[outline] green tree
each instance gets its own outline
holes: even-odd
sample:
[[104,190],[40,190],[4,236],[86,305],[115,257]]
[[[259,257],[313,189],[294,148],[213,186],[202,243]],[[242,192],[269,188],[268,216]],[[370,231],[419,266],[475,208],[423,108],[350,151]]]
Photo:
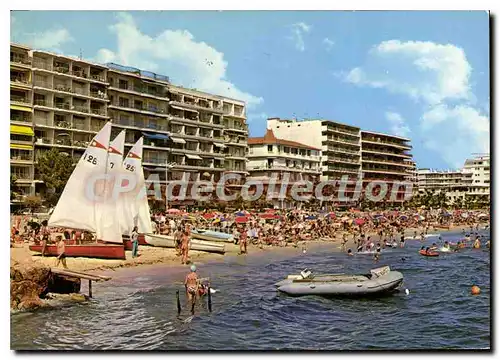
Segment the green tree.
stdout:
[[11,201],[14,200],[18,193],[19,189],[17,185],[17,178],[15,175],[11,174],[10,177],[10,197]]
[[27,208],[29,208],[31,213],[33,213],[36,208],[40,207],[42,203],[42,199],[38,196],[30,196],[32,195],[25,197],[25,204]]
[[73,159],[66,153],[59,152],[58,150],[53,148],[49,151],[43,153],[37,158],[36,170],[40,180],[42,180],[48,193],[45,199],[48,205],[55,205],[57,202],[74,168]]

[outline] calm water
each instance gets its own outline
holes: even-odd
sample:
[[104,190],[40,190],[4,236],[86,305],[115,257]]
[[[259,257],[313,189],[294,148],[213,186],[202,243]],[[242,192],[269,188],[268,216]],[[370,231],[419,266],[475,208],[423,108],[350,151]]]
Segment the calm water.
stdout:
[[[444,253],[438,258],[426,258],[418,255],[417,251],[421,245],[418,241],[408,241],[406,249],[397,249],[383,254],[380,262],[376,266],[369,255],[359,255],[352,257],[330,251],[331,244],[302,254],[299,250],[289,251],[285,254],[267,253],[263,256],[229,258],[225,263],[199,264],[199,276],[211,276],[213,287],[221,291],[213,295],[213,313],[201,307],[192,319],[184,308],[180,319],[177,318],[175,291],[180,288],[187,269],[174,269],[166,267],[153,267],[128,269],[111,274],[113,280],[93,285],[94,298],[90,303],[75,305],[56,310],[49,310],[13,315],[11,319],[11,348],[16,349],[97,349],[101,350],[118,349],[168,350],[201,349],[267,350],[282,349],[329,349],[338,350],[383,349],[490,348],[490,253],[482,250],[464,250],[460,253]],[[307,267],[320,272],[366,272],[371,268],[386,264],[403,273],[405,280],[403,288],[409,288],[409,296],[402,292],[391,297],[368,300],[336,300],[313,297],[294,298],[276,294],[273,284],[290,273],[296,273]],[[483,292],[478,296],[470,296],[471,284],[478,284]],[[457,241],[459,234],[443,233],[443,239]]]

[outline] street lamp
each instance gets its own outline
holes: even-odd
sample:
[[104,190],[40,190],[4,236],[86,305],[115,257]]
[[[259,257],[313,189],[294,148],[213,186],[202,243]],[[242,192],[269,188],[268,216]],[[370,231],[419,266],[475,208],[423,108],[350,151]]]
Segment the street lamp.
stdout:
[[167,158],[166,165],[166,172],[165,170],[166,179],[165,198],[165,211],[169,210],[168,209],[168,172],[169,170],[177,165],[175,162],[171,162],[169,163]]

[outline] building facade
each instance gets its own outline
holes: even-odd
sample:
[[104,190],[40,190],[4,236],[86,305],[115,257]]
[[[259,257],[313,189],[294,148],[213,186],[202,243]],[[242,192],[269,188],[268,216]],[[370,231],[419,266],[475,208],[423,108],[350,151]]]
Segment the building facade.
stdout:
[[[192,183],[197,180],[218,181],[223,173],[236,172],[246,176],[246,161],[248,129],[244,102],[170,84],[169,77],[115,64],[100,65],[83,60],[11,44],[11,170],[24,194],[34,194],[38,192],[35,185],[38,181],[34,166],[37,156],[52,148],[56,148],[73,157],[76,162],[84,152],[92,138],[110,119],[113,123],[112,139],[122,130],[126,130],[126,153],[140,137],[144,136],[143,164],[146,179],[152,175],[162,186],[163,197],[167,181],[182,180]],[[227,184],[228,188],[238,189],[243,184]]]
[[470,176],[470,185],[469,190],[467,195],[472,197],[478,200],[490,201],[490,157],[487,153],[483,155],[477,155],[472,158],[466,160],[462,171]]
[[[409,176],[409,171],[415,167],[412,162],[412,154],[408,152],[411,148],[409,139],[362,130],[357,127],[328,120],[285,120],[278,118],[269,118],[267,127],[273,131],[278,137],[295,141],[299,141],[310,146],[320,148],[322,153],[321,160],[322,173],[321,180],[338,180],[346,176],[353,182],[363,178],[364,185],[373,180],[383,180],[389,183],[389,195],[392,191],[392,184],[405,182]],[[345,192],[348,197],[355,195],[355,184],[348,185]],[[399,202],[403,200],[405,189],[401,187],[395,200]]]
[[33,106],[33,90],[32,61],[30,55],[30,49],[20,45],[12,44],[10,48],[10,158],[11,174],[16,178],[16,196],[10,200],[14,203],[21,203],[26,196],[35,194],[34,167],[34,153]]
[[[272,131],[268,129],[264,137],[253,137],[248,139],[248,144],[249,148],[247,169],[250,175],[249,180],[257,181],[263,184],[264,195],[272,202],[273,206],[286,208],[294,206],[294,202],[290,197],[293,184],[299,181],[308,181],[314,184],[318,184],[321,173],[321,150],[317,148],[297,142],[277,138]],[[279,200],[279,194],[284,183],[286,183],[286,192],[289,196],[288,199]],[[276,186],[273,192],[268,187],[270,182],[274,177]]]

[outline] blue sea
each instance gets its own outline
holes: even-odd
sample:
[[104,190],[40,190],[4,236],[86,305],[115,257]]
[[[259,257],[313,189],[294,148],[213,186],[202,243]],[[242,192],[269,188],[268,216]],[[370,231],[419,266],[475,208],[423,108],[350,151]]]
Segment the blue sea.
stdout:
[[[437,258],[428,258],[418,255],[421,242],[409,240],[403,249],[392,249],[383,253],[378,264],[368,255],[347,256],[330,244],[320,245],[304,253],[299,249],[263,253],[258,256],[230,256],[222,262],[198,264],[199,276],[211,278],[212,286],[219,291],[212,295],[212,312],[208,311],[206,303],[200,304],[193,317],[185,305],[182,282],[188,268],[175,268],[160,265],[132,268],[110,273],[112,280],[93,284],[93,299],[87,303],[71,305],[56,309],[14,314],[11,318],[11,348],[17,350],[213,350],[345,350],[484,349],[490,347],[490,295],[490,252],[486,249],[465,249],[457,253],[443,253]],[[318,297],[290,297],[276,292],[273,284],[290,274],[296,274],[307,267],[318,273],[364,273],[383,264],[404,274],[403,291],[392,296],[373,299],[330,299]],[[461,233],[441,233],[443,240],[455,242],[461,238]],[[181,290],[182,313],[177,315],[175,290]],[[469,294],[473,284],[481,287],[481,294],[476,296]],[[426,244],[437,242],[437,238],[428,238]],[[479,232],[489,239],[489,232]]]

